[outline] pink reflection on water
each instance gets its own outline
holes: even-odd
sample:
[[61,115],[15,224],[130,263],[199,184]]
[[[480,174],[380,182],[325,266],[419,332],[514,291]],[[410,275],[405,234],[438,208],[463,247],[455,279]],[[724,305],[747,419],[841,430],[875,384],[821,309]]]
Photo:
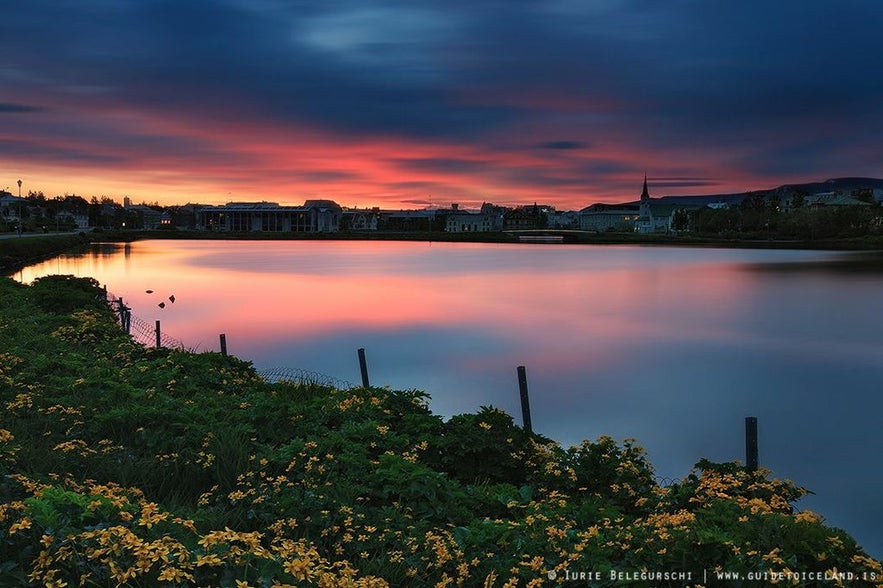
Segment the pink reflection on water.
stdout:
[[[106,246],[82,256],[65,256],[25,269],[18,276],[24,283],[51,272],[94,277],[127,302],[135,315],[151,323],[161,319],[164,332],[191,347],[217,349],[217,334],[226,333],[235,349],[246,350],[272,343],[367,330],[392,332],[410,328],[486,329],[509,341],[515,353],[529,356],[532,362],[563,370],[622,361],[621,348],[634,339],[721,338],[737,336],[719,316],[737,317],[751,281],[728,266],[696,261],[689,257],[660,266],[617,259],[632,252],[622,248],[494,246],[481,245],[372,242],[304,242],[144,241],[122,246]],[[543,267],[561,255],[566,261]]]

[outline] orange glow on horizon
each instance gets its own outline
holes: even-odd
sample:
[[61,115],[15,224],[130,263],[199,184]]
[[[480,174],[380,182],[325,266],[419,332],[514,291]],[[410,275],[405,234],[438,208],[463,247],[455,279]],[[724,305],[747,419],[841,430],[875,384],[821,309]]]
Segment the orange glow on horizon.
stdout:
[[[508,206],[538,202],[564,210],[578,210],[593,203],[634,201],[640,193],[641,172],[621,171],[586,180],[577,173],[581,166],[618,162],[624,169],[649,170],[652,195],[733,192],[770,186],[721,168],[710,153],[688,155],[675,149],[651,153],[614,139],[571,151],[539,149],[529,141],[542,130],[524,127],[516,138],[501,132],[491,140],[511,147],[493,149],[438,140],[419,140],[391,137],[344,137],[304,125],[280,126],[272,121],[172,119],[152,113],[109,109],[102,120],[111,130],[134,138],[132,144],[116,149],[86,137],[53,139],[52,149],[88,155],[81,160],[34,161],[28,157],[0,162],[0,188],[23,178],[23,193],[40,190],[48,197],[66,194],[111,197],[120,202],[125,195],[138,202],[222,204],[231,201],[268,201],[297,205],[314,198],[331,199],[346,207],[409,209],[458,203],[464,208],[476,208],[486,201]],[[667,170],[664,175],[690,177],[699,169],[705,177],[729,177],[731,181],[707,187],[654,188],[654,170]],[[182,154],[150,145],[153,141],[173,147],[179,143]],[[34,150],[41,148],[37,139],[27,139]],[[12,135],[0,132],[0,138],[14,139]]]

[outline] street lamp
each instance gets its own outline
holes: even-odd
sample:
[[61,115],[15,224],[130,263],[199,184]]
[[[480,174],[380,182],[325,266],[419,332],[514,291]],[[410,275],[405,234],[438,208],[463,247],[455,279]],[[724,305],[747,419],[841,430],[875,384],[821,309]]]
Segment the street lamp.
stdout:
[[21,192],[22,180],[18,178],[17,185],[18,183],[19,200],[18,204],[19,210],[18,217],[18,231],[20,237],[22,234],[22,230],[23,220],[22,215]]

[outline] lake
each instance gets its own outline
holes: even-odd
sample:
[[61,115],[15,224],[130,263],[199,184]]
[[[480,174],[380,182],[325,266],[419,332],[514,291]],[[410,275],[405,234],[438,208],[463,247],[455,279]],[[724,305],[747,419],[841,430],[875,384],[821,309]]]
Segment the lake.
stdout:
[[92,276],[126,301],[133,313],[151,325],[161,319],[163,332],[198,350],[219,350],[218,334],[225,333],[229,352],[262,367],[301,368],[360,383],[357,348],[365,348],[372,385],[428,391],[433,411],[446,417],[493,404],[521,421],[516,366],[526,365],[534,430],[567,445],[604,435],[635,439],[646,448],[659,476],[680,479],[701,457],[717,461],[745,460],[744,417],[758,417],[760,465],[815,492],[799,503],[853,534],[872,556],[883,557],[882,471],[883,369],[883,273],[827,271],[822,263],[849,254],[829,252],[671,247],[323,241],[151,241],[96,245],[84,255],[65,255],[18,272],[15,277],[25,282],[52,273]]

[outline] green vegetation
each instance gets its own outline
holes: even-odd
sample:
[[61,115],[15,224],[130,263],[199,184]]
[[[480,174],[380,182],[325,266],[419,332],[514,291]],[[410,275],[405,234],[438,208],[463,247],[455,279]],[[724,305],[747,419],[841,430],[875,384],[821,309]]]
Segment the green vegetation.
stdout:
[[0,239],[0,272],[8,273],[22,267],[83,245],[89,242],[88,238],[82,234],[76,235],[50,235],[40,236],[26,235],[22,237],[16,237]]
[[792,507],[805,491],[764,471],[751,473],[735,463],[699,462],[694,471],[672,487],[660,487],[640,446],[603,437],[568,449],[518,428],[509,415],[490,407],[445,421],[428,410],[424,393],[375,388],[344,390],[263,382],[247,362],[216,354],[141,347],[120,332],[94,280],[55,276],[26,287],[4,277],[0,285],[0,585],[91,586],[211,585],[216,586],[532,586],[568,584],[567,573],[601,572],[608,586],[610,571],[693,572],[692,581],[657,579],[628,585],[679,586],[702,583],[702,570],[851,572],[859,577],[883,579],[881,563],[867,556],[845,532],[826,527],[817,515]]
[[780,196],[763,197],[759,195],[748,196],[739,206],[720,209],[702,208],[692,213],[691,229],[699,235],[718,235],[726,237],[740,237],[744,239],[795,240],[810,242],[823,242],[833,240],[850,241],[873,240],[879,245],[883,239],[883,217],[880,205],[873,202],[873,198],[869,196],[863,200],[855,199],[861,205],[825,206],[809,206],[804,203],[804,196],[798,193],[792,196],[786,208]]

